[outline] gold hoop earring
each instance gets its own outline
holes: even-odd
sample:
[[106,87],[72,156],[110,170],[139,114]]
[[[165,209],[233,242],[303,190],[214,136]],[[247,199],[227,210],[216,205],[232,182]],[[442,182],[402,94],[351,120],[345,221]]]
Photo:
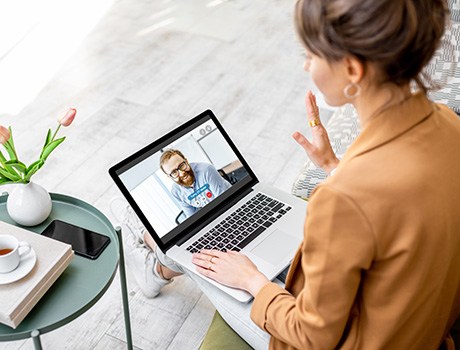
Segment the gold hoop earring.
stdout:
[[[351,99],[353,99],[359,96],[361,92],[361,87],[356,83],[350,82],[352,83],[347,84],[344,89],[343,92],[346,98]],[[351,92],[351,89],[355,89],[354,93]]]

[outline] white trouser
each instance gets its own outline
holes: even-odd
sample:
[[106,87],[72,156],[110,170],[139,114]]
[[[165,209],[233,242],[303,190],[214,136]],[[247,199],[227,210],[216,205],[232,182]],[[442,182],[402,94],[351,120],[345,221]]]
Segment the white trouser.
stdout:
[[[252,347],[257,350],[262,349],[267,349],[269,343],[270,335],[266,332],[258,327],[250,318],[252,302],[246,303],[242,303],[227,294],[208,282],[204,279],[189,271],[165,255],[161,250],[157,248],[155,254],[159,262],[164,266],[172,270],[186,275],[191,278],[208,298],[222,317],[234,331]],[[277,279],[274,282],[284,287],[284,283]]]

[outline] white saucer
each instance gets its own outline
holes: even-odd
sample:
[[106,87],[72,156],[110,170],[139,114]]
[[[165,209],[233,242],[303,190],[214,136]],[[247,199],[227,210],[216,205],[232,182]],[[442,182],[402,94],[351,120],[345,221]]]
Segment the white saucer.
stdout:
[[37,258],[35,251],[31,247],[31,251],[27,255],[22,258],[17,268],[9,273],[0,273],[0,285],[8,284],[17,281],[25,276],[32,270],[35,265]]

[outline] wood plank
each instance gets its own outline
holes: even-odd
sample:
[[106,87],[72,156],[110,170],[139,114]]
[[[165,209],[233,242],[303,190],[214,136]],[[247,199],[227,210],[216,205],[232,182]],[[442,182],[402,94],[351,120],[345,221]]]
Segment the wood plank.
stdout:
[[202,295],[198,302],[183,324],[171,343],[168,347],[168,350],[198,349],[208,329],[215,312],[215,308],[206,297],[207,296]]
[[[147,299],[140,293],[135,294],[130,305],[132,318],[131,319],[133,326],[133,341],[135,345],[143,349],[166,349],[176,334],[178,333],[186,319],[192,311],[200,298],[202,293],[196,287],[193,281],[185,277],[179,277],[172,283],[164,288],[161,294],[153,299]],[[125,340],[125,335],[123,319],[120,318],[114,321],[107,334],[119,339]]]
[[[104,335],[101,339],[93,349],[94,350],[126,350],[126,343],[120,340],[109,335]],[[141,348],[134,346],[133,345],[133,350],[141,350]]]

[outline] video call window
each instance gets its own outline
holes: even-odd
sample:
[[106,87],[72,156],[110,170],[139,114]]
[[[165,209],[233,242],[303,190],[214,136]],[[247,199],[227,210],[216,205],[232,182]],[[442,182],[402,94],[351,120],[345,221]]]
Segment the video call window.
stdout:
[[[163,149],[147,158],[121,175],[121,179],[156,232],[161,238],[185,220],[191,217],[201,209],[214,200],[248,174],[235,154],[213,122],[209,120],[173,142]],[[163,169],[159,166],[161,160]]]

